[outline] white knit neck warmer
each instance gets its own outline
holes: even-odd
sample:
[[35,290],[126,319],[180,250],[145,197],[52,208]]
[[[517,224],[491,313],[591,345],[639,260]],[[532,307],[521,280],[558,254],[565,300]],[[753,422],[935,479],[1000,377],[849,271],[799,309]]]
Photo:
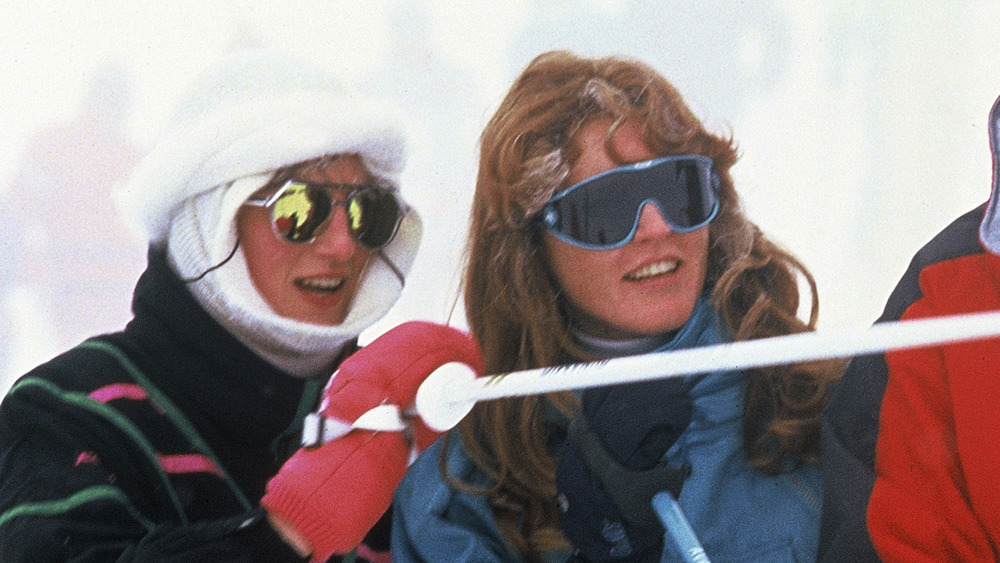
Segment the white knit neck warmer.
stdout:
[[[400,296],[403,284],[385,261],[390,260],[405,274],[412,263],[420,237],[421,226],[418,216],[412,210],[404,219],[395,239],[370,261],[346,319],[338,326],[317,325],[293,320],[275,314],[256,290],[249,275],[242,249],[238,249],[229,261],[196,281],[187,282],[187,286],[195,298],[213,317],[246,346],[273,365],[290,374],[303,377],[326,375],[346,344],[382,317]],[[258,175],[241,179],[186,200],[173,218],[167,241],[170,264],[182,279],[189,280],[200,276],[213,267],[224,262],[236,244],[235,215],[244,201],[269,180],[270,175]]]

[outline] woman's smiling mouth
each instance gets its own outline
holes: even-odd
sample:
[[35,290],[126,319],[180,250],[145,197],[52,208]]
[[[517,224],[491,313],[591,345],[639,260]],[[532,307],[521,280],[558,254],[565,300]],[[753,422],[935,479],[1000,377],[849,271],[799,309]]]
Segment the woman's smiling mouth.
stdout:
[[308,291],[325,294],[330,294],[335,292],[341,288],[344,282],[344,278],[307,278],[295,280],[295,285],[300,288]]
[[629,281],[640,281],[672,273],[679,267],[679,260],[662,260],[649,264],[645,265],[625,275],[624,278]]

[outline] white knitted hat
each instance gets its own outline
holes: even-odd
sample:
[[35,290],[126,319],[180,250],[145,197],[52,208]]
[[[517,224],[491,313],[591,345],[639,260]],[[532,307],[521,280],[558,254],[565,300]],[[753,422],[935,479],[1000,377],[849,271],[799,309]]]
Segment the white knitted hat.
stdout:
[[[183,280],[196,278],[225,261],[236,245],[235,216],[244,200],[269,181],[275,170],[327,155],[357,153],[369,172],[397,190],[405,158],[405,144],[402,121],[390,107],[345,90],[328,75],[276,51],[255,49],[233,55],[210,67],[195,80],[162,137],[116,197],[126,216],[134,219],[153,245],[167,244],[171,265]],[[288,373],[314,376],[337,357],[343,344],[380,319],[398,299],[404,283],[394,270],[405,276],[413,262],[422,231],[419,215],[410,207],[395,238],[371,260],[344,323],[333,327],[295,321],[275,314],[253,286],[241,249],[224,266],[187,285],[197,300],[220,323],[261,356]]]
[[998,98],[991,109],[988,126],[993,167],[991,195],[980,228],[980,239],[984,247],[994,254],[1000,255],[1000,98]]
[[237,53],[208,68],[190,86],[163,136],[138,166],[129,183],[117,194],[120,201],[153,243],[164,241],[175,207],[188,198],[241,177],[263,173],[328,154],[358,153],[371,173],[396,185],[405,160],[405,145],[400,118],[389,108],[357,93],[343,90],[334,78],[276,51],[256,49]]

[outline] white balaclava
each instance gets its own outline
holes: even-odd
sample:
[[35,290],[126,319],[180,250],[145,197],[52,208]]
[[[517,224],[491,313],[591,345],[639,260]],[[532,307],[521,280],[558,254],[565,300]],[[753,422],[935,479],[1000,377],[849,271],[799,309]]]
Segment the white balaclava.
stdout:
[[154,247],[166,243],[171,267],[186,282],[195,299],[222,325],[257,354],[285,372],[303,377],[320,375],[339,355],[344,345],[385,315],[399,297],[404,284],[394,269],[405,277],[415,257],[422,231],[419,215],[409,207],[394,239],[371,259],[345,321],[336,327],[305,323],[277,315],[257,292],[248,273],[242,247],[226,262],[236,245],[235,215],[247,198],[270,180],[275,170],[328,155],[358,154],[370,173],[397,190],[406,150],[401,122],[391,109],[340,87],[331,77],[274,51],[254,50],[237,54],[208,69],[194,83],[159,142],[138,167],[129,183],[116,195],[127,216],[135,219]]
[[980,228],[980,240],[984,247],[993,254],[1000,255],[1000,98],[997,98],[991,110],[989,120],[989,134],[993,168],[991,194]]

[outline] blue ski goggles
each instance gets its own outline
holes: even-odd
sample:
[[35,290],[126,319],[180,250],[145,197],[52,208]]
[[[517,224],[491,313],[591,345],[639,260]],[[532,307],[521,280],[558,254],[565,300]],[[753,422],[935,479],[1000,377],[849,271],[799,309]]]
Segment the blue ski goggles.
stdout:
[[685,233],[703,227],[713,219],[719,208],[719,180],[712,170],[712,159],[699,155],[686,154],[669,156],[619,167],[603,172],[573,185],[552,197],[543,208],[539,217],[541,225],[563,242],[587,249],[611,249],[623,246],[632,240],[637,230],[642,207],[647,203],[653,203],[674,232]]

